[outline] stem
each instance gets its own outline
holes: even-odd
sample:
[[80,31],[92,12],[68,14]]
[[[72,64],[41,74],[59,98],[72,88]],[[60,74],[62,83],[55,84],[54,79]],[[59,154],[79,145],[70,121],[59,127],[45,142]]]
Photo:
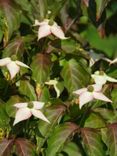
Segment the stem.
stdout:
[[87,114],[87,113],[90,109],[91,108],[87,106],[89,105],[87,105],[84,110],[83,112],[84,112],[82,116],[81,115],[81,120],[79,124],[81,128],[84,124],[85,118]]

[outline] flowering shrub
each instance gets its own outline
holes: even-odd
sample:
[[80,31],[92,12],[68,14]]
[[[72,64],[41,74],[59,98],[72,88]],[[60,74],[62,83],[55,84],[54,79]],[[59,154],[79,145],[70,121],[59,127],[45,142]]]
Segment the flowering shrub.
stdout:
[[0,0],[0,55],[0,156],[84,156],[117,156],[117,67],[117,18],[117,0],[111,0],[51,0]]

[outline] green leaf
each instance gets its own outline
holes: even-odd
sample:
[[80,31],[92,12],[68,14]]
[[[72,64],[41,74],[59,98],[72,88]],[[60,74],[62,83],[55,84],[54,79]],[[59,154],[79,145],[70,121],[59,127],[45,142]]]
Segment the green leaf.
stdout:
[[95,0],[96,2],[96,15],[97,21],[101,16],[102,14],[107,5],[111,0]]
[[109,123],[113,121],[115,116],[114,111],[110,109],[104,108],[97,108],[92,110],[100,115],[100,117],[102,117],[106,122],[110,122]]
[[103,38],[104,39],[100,38],[100,37],[95,27],[91,25],[90,25],[87,30],[82,33],[83,37],[89,42],[92,47],[102,51],[108,56],[111,57],[116,53],[117,49],[117,43],[116,45],[117,36],[111,36]]
[[0,3],[0,7],[3,12],[4,16],[4,18],[6,26],[4,35],[5,43],[6,44],[15,30],[17,30],[19,27],[19,23],[20,19],[19,21],[20,17],[19,19],[20,15],[19,17],[20,12],[16,10],[12,2],[11,1],[7,1],[1,0]]
[[105,122],[103,118],[97,113],[98,114],[91,112],[93,113],[90,113],[88,117],[85,121],[84,127],[97,128],[105,127]]
[[6,106],[6,111],[9,116],[9,117],[13,117],[14,118],[15,117],[16,109],[14,106],[14,104],[18,103],[23,101],[23,99],[20,99],[22,98],[17,95],[15,96],[11,96],[11,98],[7,101]]
[[74,142],[68,142],[67,145],[66,143],[64,148],[63,146],[63,151],[69,155],[67,156],[82,156],[80,149]]
[[58,125],[54,130],[52,134],[48,140],[48,147],[46,151],[47,155],[50,156],[56,156],[57,153],[61,151],[61,149],[65,143],[69,138],[78,128],[78,126],[72,123],[65,123],[61,125]]
[[12,149],[14,141],[14,139],[11,139],[7,140],[9,139],[5,139],[1,141],[0,144],[0,156],[10,156],[11,154]]
[[77,42],[71,39],[66,39],[68,40],[62,40],[61,42],[61,46],[63,50],[67,53],[72,53],[76,50]]
[[102,143],[100,134],[98,130],[90,128],[82,128],[81,131],[81,133],[83,141],[84,146],[88,156],[105,156],[105,151],[104,153],[103,145]]
[[38,55],[34,56],[31,66],[32,71],[32,75],[33,81],[34,79],[37,83],[42,84],[46,81],[47,81],[49,74],[50,76],[51,63],[49,55],[43,54],[36,54]]
[[67,62],[65,64],[62,70],[61,75],[64,80],[64,84],[68,91],[69,92],[75,91],[76,90],[87,85],[88,84],[89,84],[90,77],[86,67],[81,63],[76,61],[75,59],[72,59]]
[[45,113],[44,113],[47,118],[50,122],[50,124],[47,123],[42,121],[39,121],[39,130],[44,138],[41,138],[37,136],[37,140],[38,144],[37,142],[38,146],[38,150],[40,150],[40,149],[43,145],[44,143],[51,133],[51,132],[55,126],[58,122],[59,118],[62,116],[65,111],[66,107],[65,109],[65,106],[61,105],[56,105],[58,106],[49,107],[51,108],[46,109]]
[[8,128],[8,127],[10,120],[10,119],[6,112],[5,108],[5,104],[0,104],[0,128],[4,128],[2,129]]
[[22,38],[20,37],[16,37],[18,38],[13,39],[5,48],[3,52],[3,57],[12,57],[10,56],[15,55],[19,58],[21,58],[22,55],[23,57],[24,47],[24,43]]
[[108,151],[110,156],[116,156],[117,154],[117,124],[115,123],[111,124],[108,126],[108,134],[107,132],[108,140]]
[[48,103],[46,102],[50,101],[50,95],[49,90],[45,85],[44,88],[42,90],[40,98],[40,102],[41,101]]
[[108,137],[107,133],[108,131],[107,127],[105,128],[101,128],[101,132],[102,140],[107,146],[108,143]]
[[47,11],[47,4],[46,0],[38,0],[40,13],[40,19],[45,19],[45,18]]
[[28,96],[28,98],[30,101],[37,100],[36,94],[34,88],[30,83],[28,80],[21,80],[20,82],[19,91],[21,95],[25,95],[27,98]]
[[111,93],[111,95],[113,103],[112,105],[115,110],[117,107],[117,88],[114,88]]

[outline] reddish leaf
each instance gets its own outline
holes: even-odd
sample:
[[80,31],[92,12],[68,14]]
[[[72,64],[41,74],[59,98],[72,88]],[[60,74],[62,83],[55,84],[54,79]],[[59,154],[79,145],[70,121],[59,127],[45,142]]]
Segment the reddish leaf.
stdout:
[[83,2],[88,8],[89,4],[89,0],[83,0]]
[[20,12],[15,9],[16,5],[15,7],[13,3],[12,2],[14,1],[6,0],[0,0],[0,9],[1,9],[3,13],[5,18],[5,22],[4,35],[4,45],[6,45],[10,38],[13,32],[17,30],[19,27],[19,21],[20,21],[19,19],[20,15],[19,17]]
[[10,156],[11,151],[13,146],[14,140],[15,139],[9,139],[11,140],[5,139],[1,141],[0,144],[0,156]]
[[31,65],[31,68],[33,72],[32,77],[32,78],[40,84],[45,82],[47,79],[50,73],[51,65],[51,63],[49,55],[45,54],[37,54],[33,59],[33,61]]
[[62,105],[58,105],[56,106],[51,107],[47,109],[46,108],[45,114],[48,119],[49,120],[51,124],[49,124],[40,120],[39,123],[39,130],[44,137],[44,138],[37,137],[38,147],[39,152],[44,143],[50,135],[52,131],[58,122],[59,118],[63,115],[66,109],[66,107]]
[[23,55],[24,47],[24,42],[22,38],[21,37],[17,37],[17,38],[14,39],[16,40],[13,40],[6,46],[4,50],[3,57],[10,57],[12,55],[17,55],[18,59],[19,58]]
[[98,130],[91,128],[82,128],[81,130],[81,134],[83,139],[83,143],[88,155],[89,156],[105,156],[104,149],[103,150],[103,145],[102,143],[100,134]]
[[107,146],[108,144],[109,154],[111,156],[116,156],[117,154],[117,123],[112,123],[114,124],[110,124],[108,127],[108,135],[107,133],[108,139],[108,143]]
[[19,138],[15,140],[16,150],[16,154],[17,152],[18,156],[33,156],[34,150],[34,145],[29,141],[25,139]]
[[47,155],[50,156],[56,156],[57,153],[60,152],[61,148],[63,147],[65,143],[70,137],[71,136],[75,134],[75,131],[76,133],[79,127],[75,124],[70,122],[66,123],[65,123],[61,125],[58,125],[54,130],[52,134],[48,140],[48,147],[46,151]]

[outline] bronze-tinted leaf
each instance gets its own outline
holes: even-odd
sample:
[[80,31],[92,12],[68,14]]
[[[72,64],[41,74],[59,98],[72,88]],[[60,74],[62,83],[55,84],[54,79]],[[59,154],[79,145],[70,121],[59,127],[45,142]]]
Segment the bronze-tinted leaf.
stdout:
[[44,138],[41,138],[37,136],[38,147],[39,151],[40,149],[43,145],[47,138],[50,136],[52,129],[54,129],[55,125],[57,124],[59,119],[64,113],[66,109],[65,106],[61,105],[56,105],[58,106],[49,107],[51,108],[46,109],[45,113],[44,113],[50,122],[50,124],[47,123],[40,120],[39,123],[39,130]]
[[34,152],[34,146],[31,142],[26,139],[19,138],[15,140],[16,150],[16,154],[17,152],[18,156],[33,156]]
[[21,95],[23,95],[27,97],[30,101],[37,100],[36,94],[34,88],[32,84],[31,86],[31,83],[27,80],[21,80],[20,83],[19,90]]
[[20,22],[19,18],[19,14],[20,12],[16,10],[13,3],[11,2],[13,1],[7,0],[0,0],[0,8],[3,12],[4,15],[6,28],[4,30],[4,44],[6,44],[9,40],[13,32],[19,28],[19,20]]
[[58,125],[54,130],[52,134],[48,140],[48,147],[46,151],[47,155],[50,156],[56,156],[57,153],[60,152],[61,149],[65,143],[69,138],[71,135],[75,134],[76,130],[78,130],[79,127],[75,124],[73,123],[68,122],[70,123],[65,123],[61,125]]
[[81,134],[83,141],[84,147],[88,155],[89,156],[105,156],[105,153],[103,148],[103,144],[101,138],[101,136],[98,130],[91,128],[82,128],[81,130]]
[[108,140],[108,145],[109,155],[112,156],[110,155],[115,156],[117,155],[117,123],[113,123],[113,124],[108,125],[108,133],[107,134],[108,138],[106,139],[108,139],[107,142]]
[[36,54],[38,55],[34,56],[31,66],[32,72],[32,77],[36,82],[40,84],[44,83],[47,79],[50,73],[51,65],[51,61],[49,55],[45,54]]
[[87,85],[88,83],[89,85],[90,76],[87,69],[86,64],[85,66],[82,62],[78,62],[74,59],[71,59],[67,62],[66,62],[62,70],[61,75],[62,76],[64,80],[64,84],[68,91],[68,92],[72,92]]
[[5,139],[1,141],[0,144],[0,156],[10,156],[12,149],[14,141],[13,139],[7,140],[9,139]]

